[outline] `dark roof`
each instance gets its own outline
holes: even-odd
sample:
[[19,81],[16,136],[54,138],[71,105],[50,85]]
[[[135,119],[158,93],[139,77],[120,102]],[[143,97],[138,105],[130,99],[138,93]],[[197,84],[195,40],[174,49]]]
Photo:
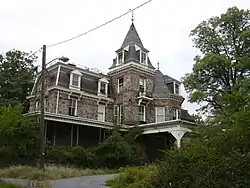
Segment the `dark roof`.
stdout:
[[180,84],[181,82],[167,75],[164,75],[164,79],[166,84],[174,82],[176,82]]
[[189,114],[187,110],[181,109],[181,119],[184,120],[192,122],[196,122],[195,121],[191,115]]
[[[140,52],[138,49],[136,52],[136,47],[135,45],[139,46],[144,52],[148,53],[149,51],[146,49],[144,47],[141,40],[133,23],[132,23],[126,36],[120,48],[116,51],[117,53],[122,52],[123,49],[126,48],[124,56],[124,64],[129,62],[132,61],[139,63],[140,63]],[[148,68],[155,69],[151,62],[149,58],[148,59]],[[115,67],[117,63],[115,58],[114,60],[113,58],[113,63],[111,67],[109,68],[111,68]]]
[[138,46],[143,47],[142,41],[141,40],[133,23],[131,24],[133,25],[131,25],[127,34],[122,44],[121,48],[122,48],[132,43],[135,44],[140,45]]
[[126,36],[121,46],[116,52],[121,50],[123,48],[127,46],[128,45],[132,45],[130,44],[134,45],[137,44],[140,48],[147,52],[150,52],[145,48],[144,47],[141,40],[135,27],[133,23],[132,23]]
[[153,96],[155,98],[162,98],[169,97],[170,93],[171,94],[166,84],[165,83],[164,76],[161,72],[160,70],[156,70],[155,73],[154,81]]

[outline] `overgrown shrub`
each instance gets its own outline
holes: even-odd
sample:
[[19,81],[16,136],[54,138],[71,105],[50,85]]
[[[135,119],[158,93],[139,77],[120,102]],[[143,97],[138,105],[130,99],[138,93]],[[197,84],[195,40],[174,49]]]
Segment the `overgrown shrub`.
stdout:
[[117,168],[128,165],[138,165],[143,164],[146,160],[144,152],[141,150],[136,142],[136,138],[132,139],[138,132],[138,130],[133,130],[123,135],[117,130],[112,130],[114,131],[110,132],[108,137],[95,148],[90,148],[86,149],[81,147],[68,147],[64,146],[58,147],[48,147],[46,154],[46,159],[48,163],[67,165],[69,165],[86,168]]

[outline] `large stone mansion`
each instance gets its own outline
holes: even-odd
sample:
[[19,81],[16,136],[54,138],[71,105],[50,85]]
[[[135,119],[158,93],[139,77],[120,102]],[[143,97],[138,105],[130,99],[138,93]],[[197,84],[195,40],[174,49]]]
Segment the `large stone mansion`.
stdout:
[[[46,75],[45,111],[46,129],[46,138],[56,145],[82,146],[86,147],[93,146],[105,137],[105,129],[110,129],[119,123],[124,131],[136,125],[142,127],[144,131],[143,135],[145,143],[150,148],[157,148],[168,147],[170,140],[176,140],[176,144],[180,147],[182,138],[185,133],[191,131],[188,127],[196,124],[186,110],[182,109],[182,104],[184,99],[180,94],[180,81],[163,74],[159,69],[155,69],[150,60],[148,55],[149,51],[144,47],[135,27],[133,22],[121,46],[116,52],[116,55],[107,74],[97,73],[87,69],[80,68],[73,64],[58,62],[47,68]],[[40,81],[41,73],[38,73],[32,92],[27,98],[30,103],[29,114],[39,114],[40,108],[40,94],[41,86]]]

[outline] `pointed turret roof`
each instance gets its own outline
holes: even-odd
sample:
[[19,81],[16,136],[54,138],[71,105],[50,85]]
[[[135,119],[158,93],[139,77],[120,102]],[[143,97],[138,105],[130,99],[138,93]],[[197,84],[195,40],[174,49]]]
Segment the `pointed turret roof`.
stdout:
[[126,36],[121,47],[122,48],[132,43],[132,44],[136,44],[143,48],[143,45],[141,40],[133,23],[132,23]]

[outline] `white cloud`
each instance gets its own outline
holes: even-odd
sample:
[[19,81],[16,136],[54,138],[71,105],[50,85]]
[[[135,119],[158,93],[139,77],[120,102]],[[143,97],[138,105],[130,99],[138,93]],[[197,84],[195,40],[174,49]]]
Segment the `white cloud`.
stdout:
[[[113,18],[146,1],[147,0],[129,0],[123,1],[119,0],[93,0],[89,1],[75,0],[70,1],[64,0],[45,0],[41,1],[23,0],[9,0],[1,2],[0,11],[1,34],[0,37],[0,52],[5,52],[14,48],[27,51],[36,50],[44,44],[48,45],[68,38],[84,32]],[[179,0],[172,1],[160,0],[152,0],[150,3],[135,11],[135,25],[144,45],[150,52],[150,56],[152,63],[156,66],[158,59],[160,62],[160,68],[162,72],[178,79],[182,77],[185,73],[190,72],[193,64],[193,58],[198,51],[192,47],[192,43],[189,37],[190,31],[200,22],[213,16],[219,15],[227,10],[231,6],[237,6],[245,9],[250,8],[250,1],[242,0],[213,0],[207,1],[191,0],[187,1]],[[97,67],[108,72],[108,67],[112,64],[112,60],[115,56],[115,52],[120,46],[129,28],[131,15],[126,16],[91,33],[78,39],[53,48],[49,48],[47,54],[47,60],[63,55],[70,57],[72,62],[90,67]],[[186,103],[183,105],[193,113],[195,105]]]

